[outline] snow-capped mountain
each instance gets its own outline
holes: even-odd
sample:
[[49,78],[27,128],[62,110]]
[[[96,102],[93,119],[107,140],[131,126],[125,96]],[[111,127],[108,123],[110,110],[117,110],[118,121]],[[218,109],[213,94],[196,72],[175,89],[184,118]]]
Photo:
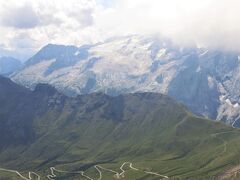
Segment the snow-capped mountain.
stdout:
[[0,75],[2,75],[7,76],[20,69],[22,65],[21,62],[21,61],[11,57],[0,57]]
[[59,90],[69,95],[84,94],[99,91],[112,95],[131,92],[144,91],[158,92],[170,95],[190,108],[193,112],[215,119],[221,120],[236,126],[240,126],[240,122],[238,123],[240,112],[240,56],[236,53],[231,53],[213,50],[195,48],[185,48],[175,45],[167,39],[152,37],[135,36],[114,38],[98,44],[79,47],[58,45],[48,45],[41,49],[37,54],[27,61],[24,68],[16,74],[12,75],[12,79],[16,82],[25,86],[33,88],[38,83],[48,83],[54,86]]

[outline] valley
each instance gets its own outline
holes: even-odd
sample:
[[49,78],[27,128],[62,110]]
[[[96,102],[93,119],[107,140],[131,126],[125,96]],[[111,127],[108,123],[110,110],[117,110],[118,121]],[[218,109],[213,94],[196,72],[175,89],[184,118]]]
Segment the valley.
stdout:
[[[70,179],[85,178],[110,180],[115,176],[123,176],[127,179],[167,179],[199,179],[216,177],[239,164],[240,160],[240,131],[236,128],[196,116],[189,112],[185,106],[164,95],[156,93],[135,93],[116,96],[110,96],[100,93],[70,97],[58,92],[55,88],[45,84],[40,84],[32,91],[16,84],[7,78],[1,77],[0,82],[0,132],[0,162],[2,170],[0,176],[9,179],[23,178],[32,179],[44,178],[53,179]],[[23,107],[27,110],[22,111]]]

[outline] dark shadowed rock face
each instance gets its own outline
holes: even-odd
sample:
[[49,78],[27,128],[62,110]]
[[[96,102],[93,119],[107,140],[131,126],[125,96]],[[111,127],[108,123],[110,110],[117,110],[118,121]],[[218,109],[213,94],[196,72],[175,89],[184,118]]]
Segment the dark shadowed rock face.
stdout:
[[[26,144],[30,143],[38,138],[39,134],[36,134],[35,124],[38,124],[37,119],[41,119],[49,113],[55,113],[47,123],[51,123],[58,119],[58,113],[62,114],[66,113],[70,121],[77,121],[93,119],[97,118],[104,119],[115,122],[120,122],[125,120],[126,116],[124,113],[128,108],[133,113],[143,113],[148,111],[163,101],[175,102],[160,94],[145,93],[122,95],[113,97],[100,93],[94,93],[92,94],[79,96],[75,98],[68,97],[60,93],[52,86],[45,84],[38,84],[33,92],[12,82],[10,79],[0,76],[0,149],[9,144]],[[142,109],[139,107],[145,106],[144,101],[156,102],[153,107],[150,106]]]
[[[30,102],[32,101],[28,98],[32,95],[28,90],[23,87],[17,85],[12,82],[8,79],[0,76],[0,125],[1,123],[0,130],[0,141],[1,147],[9,143],[9,142],[16,143],[22,143],[27,142],[33,138],[33,132],[31,126],[32,118],[31,107]],[[26,104],[30,104],[27,107]]]
[[81,95],[75,98],[68,97],[56,91],[56,89],[49,85],[45,84],[38,84],[33,92],[12,82],[10,79],[0,76],[0,129],[1,127],[0,136],[0,144],[5,145],[13,143],[26,143],[33,140],[36,136],[36,130],[34,126],[40,121],[44,121],[44,117],[46,114],[56,112],[47,123],[52,123],[59,118],[58,115],[67,113],[65,119],[69,119],[69,121],[80,121],[85,120],[89,121],[96,118],[100,120],[102,119],[117,122],[125,121],[136,115],[145,115],[155,109],[161,108],[171,112],[172,109],[177,108],[176,113],[185,114],[185,109],[181,107],[174,101],[164,95],[153,93],[139,93],[122,95],[113,97],[100,93],[95,93],[87,95]]
[[47,112],[49,108],[49,104],[51,100],[51,97],[58,96],[57,91],[52,87],[48,85],[44,84],[40,84],[36,87],[35,91],[31,91],[27,89],[12,82],[11,80],[4,77],[0,76],[0,130],[0,146],[2,147],[8,144],[9,142],[15,144],[27,144],[35,139],[35,133],[33,127],[33,120],[34,118]]

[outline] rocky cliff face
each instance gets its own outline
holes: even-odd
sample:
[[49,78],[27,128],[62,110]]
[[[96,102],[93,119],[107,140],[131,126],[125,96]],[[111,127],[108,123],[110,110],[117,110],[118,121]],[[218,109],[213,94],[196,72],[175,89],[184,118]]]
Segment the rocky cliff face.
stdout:
[[92,46],[84,46],[79,48],[71,46],[48,45],[41,50],[27,62],[24,69],[12,76],[14,81],[25,86],[33,88],[39,83],[49,83],[66,94],[73,96],[80,94],[85,94],[95,92],[103,92],[112,95],[116,95],[122,93],[136,92],[140,91],[149,92],[158,92],[167,94],[188,106],[194,112],[208,117],[214,119],[218,119],[237,126],[240,112],[239,100],[240,92],[240,59],[238,54],[213,50],[194,48],[185,48],[174,45],[170,40],[153,37],[130,36],[112,39]]

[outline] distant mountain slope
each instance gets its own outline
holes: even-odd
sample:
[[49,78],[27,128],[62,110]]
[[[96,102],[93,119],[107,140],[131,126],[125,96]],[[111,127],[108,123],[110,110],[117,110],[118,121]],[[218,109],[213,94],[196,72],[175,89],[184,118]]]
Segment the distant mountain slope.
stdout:
[[170,41],[166,39],[160,39],[155,37],[131,36],[114,38],[102,43],[91,46],[84,46],[80,48],[72,46],[48,45],[42,49],[26,63],[25,68],[12,77],[14,81],[25,86],[33,88],[39,83],[47,83],[52,85],[62,92],[72,96],[79,94],[85,94],[95,92],[104,92],[111,95],[117,95],[122,93],[143,92],[156,92],[166,94],[182,102],[191,109],[194,113],[214,119],[221,120],[233,125],[238,126],[238,122],[240,113],[240,90],[239,78],[240,76],[240,63],[238,54],[226,52],[195,48],[185,48],[175,45]]
[[[43,84],[38,84],[33,92],[15,84],[6,78],[0,78],[0,149],[0,168],[13,169],[24,172],[33,171],[44,177],[50,173],[50,167],[72,172],[82,170],[89,176],[98,179],[98,175],[93,166],[97,164],[112,169],[116,170],[125,162],[132,162],[134,166],[144,171],[158,172],[172,178],[195,179],[212,178],[239,163],[240,132],[225,125],[196,117],[191,114],[181,105],[167,96],[155,93],[141,93],[129,94],[112,97],[99,93],[84,95],[73,98],[62,95],[50,86]],[[138,177],[144,179],[154,179],[153,175],[139,174],[134,174],[131,170],[127,169],[126,179],[134,179]],[[75,174],[57,173],[59,178],[66,179],[81,178]],[[0,177],[5,177],[9,175],[0,173]],[[113,175],[106,179],[113,179]]]
[[11,57],[0,57],[0,75],[8,76],[9,75],[18,70],[22,67],[21,61]]

